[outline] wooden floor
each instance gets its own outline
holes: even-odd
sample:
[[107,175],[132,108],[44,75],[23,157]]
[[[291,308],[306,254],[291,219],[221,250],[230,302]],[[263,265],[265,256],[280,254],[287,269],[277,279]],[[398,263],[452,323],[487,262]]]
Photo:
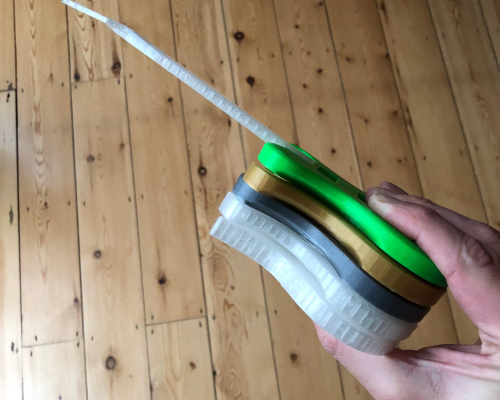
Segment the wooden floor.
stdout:
[[[209,236],[208,231],[217,217],[219,203],[251,161],[255,161],[262,143],[197,94],[174,79],[103,26],[53,0],[0,0],[0,398],[9,400],[130,399],[262,400],[369,399],[367,392],[319,346],[313,326],[272,277],[249,260]],[[478,220],[500,227],[500,0],[195,0],[88,0],[83,4],[129,25],[289,141],[299,144],[351,182],[365,188],[387,180]],[[451,297],[444,297],[402,347],[415,348],[441,343],[473,343],[477,337],[476,330]]]

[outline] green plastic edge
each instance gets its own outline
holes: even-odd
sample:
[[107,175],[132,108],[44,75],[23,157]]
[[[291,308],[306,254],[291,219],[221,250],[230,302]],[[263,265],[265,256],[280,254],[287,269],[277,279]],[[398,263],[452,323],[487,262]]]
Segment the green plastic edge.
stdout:
[[296,146],[295,147],[314,161],[314,165],[309,165],[292,152],[281,146],[271,143],[266,143],[258,157],[259,161],[272,172],[312,195],[323,203],[344,215],[382,250],[405,267],[422,278],[440,287],[447,287],[446,280],[434,263],[417,245],[385,221],[370,209],[365,200],[365,193],[343,179],[306,152]]

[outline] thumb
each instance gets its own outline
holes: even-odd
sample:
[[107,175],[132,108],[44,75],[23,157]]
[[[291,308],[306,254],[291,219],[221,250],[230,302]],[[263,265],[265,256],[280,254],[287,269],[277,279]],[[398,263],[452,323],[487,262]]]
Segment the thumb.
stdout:
[[373,210],[397,229],[415,242],[434,262],[446,278],[450,289],[459,304],[478,327],[485,332],[489,333],[500,341],[500,268],[498,255],[481,242],[463,232],[432,209],[424,205],[403,201],[377,189],[372,189],[369,198],[369,205]]

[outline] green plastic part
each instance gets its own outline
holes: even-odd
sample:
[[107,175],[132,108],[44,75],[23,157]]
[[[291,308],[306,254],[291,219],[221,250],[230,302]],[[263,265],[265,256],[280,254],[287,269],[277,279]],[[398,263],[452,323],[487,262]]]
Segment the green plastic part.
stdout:
[[416,244],[381,218],[367,206],[365,193],[340,177],[308,153],[296,146],[297,149],[314,161],[311,165],[288,149],[272,143],[266,143],[259,155],[258,159],[267,169],[305,191],[346,217],[382,250],[398,262],[420,277],[438,286],[447,287],[446,280],[434,263]]

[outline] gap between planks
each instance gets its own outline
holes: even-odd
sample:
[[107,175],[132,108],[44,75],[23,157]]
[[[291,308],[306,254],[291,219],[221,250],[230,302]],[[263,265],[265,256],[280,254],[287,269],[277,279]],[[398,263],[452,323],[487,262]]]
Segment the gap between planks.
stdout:
[[147,327],[151,327],[168,324],[178,323],[186,321],[197,320],[206,320],[206,321],[208,325],[208,316],[206,315],[203,316],[195,317],[180,319],[168,321],[159,322],[155,323],[146,324],[145,326]]

